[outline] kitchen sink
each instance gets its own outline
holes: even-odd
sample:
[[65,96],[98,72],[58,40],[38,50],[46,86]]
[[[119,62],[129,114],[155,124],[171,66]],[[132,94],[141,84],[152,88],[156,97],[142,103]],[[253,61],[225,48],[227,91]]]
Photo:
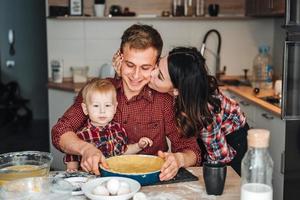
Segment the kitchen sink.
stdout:
[[227,85],[230,86],[251,86],[251,84],[249,80],[242,80],[232,79],[228,79],[226,80],[218,80],[218,85],[221,86]]
[[281,98],[277,96],[265,96],[267,97],[263,97],[259,98],[271,104],[280,108],[281,108]]

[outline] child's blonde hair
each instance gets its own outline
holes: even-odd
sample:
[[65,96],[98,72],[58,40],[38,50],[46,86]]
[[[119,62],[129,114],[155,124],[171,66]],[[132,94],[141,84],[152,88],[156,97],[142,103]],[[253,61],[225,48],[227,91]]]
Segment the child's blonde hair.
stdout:
[[103,94],[107,94],[111,93],[112,94],[113,102],[115,103],[117,102],[116,91],[115,87],[114,86],[109,80],[96,78],[94,79],[92,79],[83,89],[82,93],[83,103],[85,103],[86,104],[91,93],[98,92]]

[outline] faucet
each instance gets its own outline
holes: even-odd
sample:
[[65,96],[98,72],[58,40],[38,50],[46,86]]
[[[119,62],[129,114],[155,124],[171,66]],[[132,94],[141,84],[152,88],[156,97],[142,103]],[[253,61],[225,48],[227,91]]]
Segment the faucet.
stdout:
[[215,33],[217,35],[218,39],[218,43],[217,54],[215,55],[216,59],[216,79],[218,80],[220,79],[220,75],[224,75],[225,73],[226,68],[224,67],[223,71],[220,70],[220,58],[221,42],[221,36],[219,32],[215,29],[211,29],[205,34],[200,50],[201,55],[204,56],[204,55],[206,48],[206,41],[208,37],[211,33]]

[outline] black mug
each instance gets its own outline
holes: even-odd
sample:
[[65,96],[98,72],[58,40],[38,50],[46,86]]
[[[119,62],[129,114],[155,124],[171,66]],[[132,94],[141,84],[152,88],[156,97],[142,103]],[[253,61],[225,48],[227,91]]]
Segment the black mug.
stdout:
[[226,164],[215,162],[204,162],[203,165],[203,174],[206,191],[208,195],[220,195],[223,193],[226,177],[227,172],[227,168]]
[[208,7],[208,12],[210,16],[217,16],[219,12],[219,5],[217,4],[209,4]]

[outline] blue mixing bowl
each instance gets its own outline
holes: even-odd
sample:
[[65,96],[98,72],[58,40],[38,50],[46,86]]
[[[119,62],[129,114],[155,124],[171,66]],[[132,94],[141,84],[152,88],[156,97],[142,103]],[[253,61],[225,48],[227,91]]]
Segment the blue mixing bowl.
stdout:
[[110,176],[115,176],[131,178],[139,182],[142,186],[149,185],[153,184],[159,181],[159,176],[161,167],[165,161],[159,157],[150,155],[123,155],[111,157],[106,160],[110,168],[105,170],[101,164],[100,167],[101,176],[105,177]]

